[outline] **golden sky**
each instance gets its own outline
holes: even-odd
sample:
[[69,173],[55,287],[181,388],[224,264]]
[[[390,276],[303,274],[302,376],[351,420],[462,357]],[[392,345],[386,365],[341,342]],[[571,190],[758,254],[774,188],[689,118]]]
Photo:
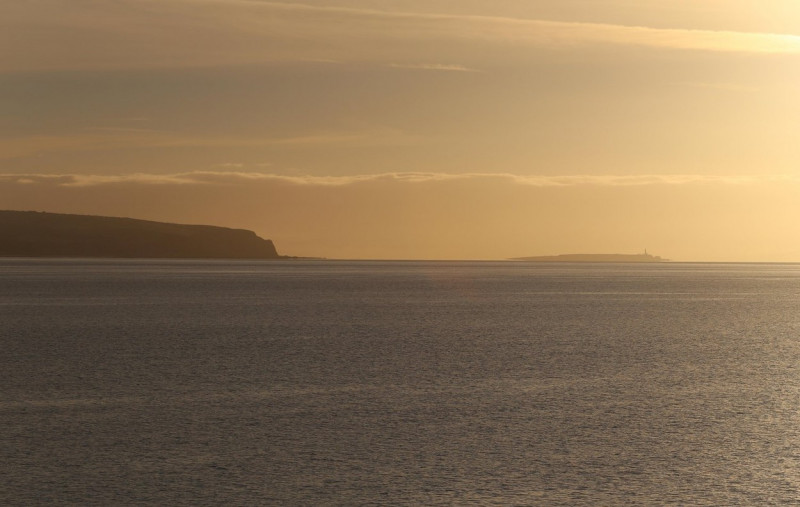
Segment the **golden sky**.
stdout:
[[800,261],[800,51],[800,1],[780,0],[307,0],[298,3],[247,0],[0,0],[0,208],[99,214],[247,228],[274,240],[281,254],[349,258],[406,258],[489,259],[564,253],[635,253],[644,250],[677,260],[740,261]]

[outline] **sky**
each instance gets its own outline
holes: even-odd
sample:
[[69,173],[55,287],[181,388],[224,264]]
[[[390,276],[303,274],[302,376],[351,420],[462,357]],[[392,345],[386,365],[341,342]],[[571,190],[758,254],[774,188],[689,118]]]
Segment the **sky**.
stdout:
[[251,229],[275,242],[281,254],[335,258],[490,259],[569,253],[652,253],[679,261],[800,261],[800,1],[780,0],[306,0],[297,3],[249,0],[0,0],[0,208],[116,216]]

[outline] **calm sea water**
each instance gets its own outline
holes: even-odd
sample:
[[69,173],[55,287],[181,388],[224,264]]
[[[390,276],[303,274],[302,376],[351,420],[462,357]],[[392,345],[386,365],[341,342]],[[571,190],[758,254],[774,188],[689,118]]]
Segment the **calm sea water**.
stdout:
[[582,265],[446,262],[251,262],[0,260],[0,465],[0,504],[357,505],[448,505],[797,504],[800,500],[800,265]]

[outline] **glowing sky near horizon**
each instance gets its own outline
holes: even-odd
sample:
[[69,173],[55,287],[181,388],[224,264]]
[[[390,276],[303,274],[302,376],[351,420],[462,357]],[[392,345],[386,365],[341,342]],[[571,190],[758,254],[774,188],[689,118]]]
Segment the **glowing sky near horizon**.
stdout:
[[584,252],[635,253],[644,249],[677,260],[800,261],[800,141],[800,7],[795,0],[360,0],[285,2],[250,0],[26,0],[0,2],[0,208],[113,215],[248,228],[274,240],[282,254],[358,258],[497,258]]

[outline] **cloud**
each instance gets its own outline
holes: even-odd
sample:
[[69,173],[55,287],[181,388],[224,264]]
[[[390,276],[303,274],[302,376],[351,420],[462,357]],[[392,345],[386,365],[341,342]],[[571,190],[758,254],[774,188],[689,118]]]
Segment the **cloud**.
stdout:
[[[394,173],[383,173],[337,176],[291,175],[235,171],[195,171],[182,173],[164,174],[137,173],[114,175],[70,174],[0,174],[0,182],[11,183],[53,185],[68,187],[82,187],[125,184],[148,185],[244,185],[256,182],[268,182],[301,186],[340,187],[373,182],[385,182],[401,184],[414,184],[467,181],[472,182],[502,182],[534,187],[618,187],[694,185],[698,184],[737,185],[761,183],[788,182],[800,183],[800,177],[791,175],[754,176],[750,175],[701,175],[689,174],[635,175],[522,175],[503,173],[464,173],[460,174],[416,172]],[[243,164],[224,164],[228,167],[240,168]]]
[[[0,29],[5,43],[0,44],[0,70],[92,69],[229,65],[287,61],[318,62],[375,62],[383,64],[417,65],[421,58],[456,62],[465,57],[473,58],[463,66],[471,69],[477,59],[490,63],[513,53],[513,46],[526,52],[538,48],[585,48],[604,44],[690,50],[776,54],[800,54],[800,37],[792,35],[727,31],[672,29],[579,22],[566,22],[505,17],[390,11],[243,0],[118,0],[113,2],[42,0],[35,2],[6,2],[0,6]],[[476,44],[489,51],[473,52]]]
[[417,70],[430,70],[437,71],[460,72],[482,72],[476,69],[466,67],[462,65],[450,64],[389,64],[388,67],[395,68]]
[[32,156],[45,152],[68,152],[114,150],[132,148],[242,147],[270,147],[301,148],[319,146],[348,146],[352,147],[373,146],[406,146],[418,142],[417,138],[395,129],[387,128],[374,128],[367,131],[336,132],[282,137],[259,136],[237,137],[211,136],[206,137],[187,134],[146,129],[106,128],[93,128],[83,134],[25,136],[0,138],[0,159],[7,159]]
[[[717,51],[780,53],[800,53],[800,36],[784,34],[688,29],[671,29],[584,22],[567,22],[495,16],[463,15],[381,11],[377,10],[334,7],[325,7],[277,2],[255,2],[263,6],[281,10],[345,15],[365,19],[391,19],[396,21],[398,31],[404,28],[414,32],[415,36],[445,36],[474,39],[523,41],[543,45],[564,45],[576,43],[605,43],[639,45],[669,48]],[[251,0],[240,0],[240,4],[253,4]],[[216,0],[198,0],[202,3]],[[433,26],[424,22],[437,22]]]
[[796,179],[788,176],[774,176],[767,178],[750,176],[728,175],[671,174],[653,175],[644,174],[640,175],[577,175],[555,176],[509,176],[520,184],[539,186],[576,186],[580,185],[599,186],[623,186],[621,187],[652,185],[678,185],[701,184],[740,184],[755,183],[761,181],[773,181],[777,179]]
[[695,88],[715,90],[744,93],[751,93],[760,91],[762,88],[755,86],[748,86],[729,83],[692,82],[678,82],[673,85]]

